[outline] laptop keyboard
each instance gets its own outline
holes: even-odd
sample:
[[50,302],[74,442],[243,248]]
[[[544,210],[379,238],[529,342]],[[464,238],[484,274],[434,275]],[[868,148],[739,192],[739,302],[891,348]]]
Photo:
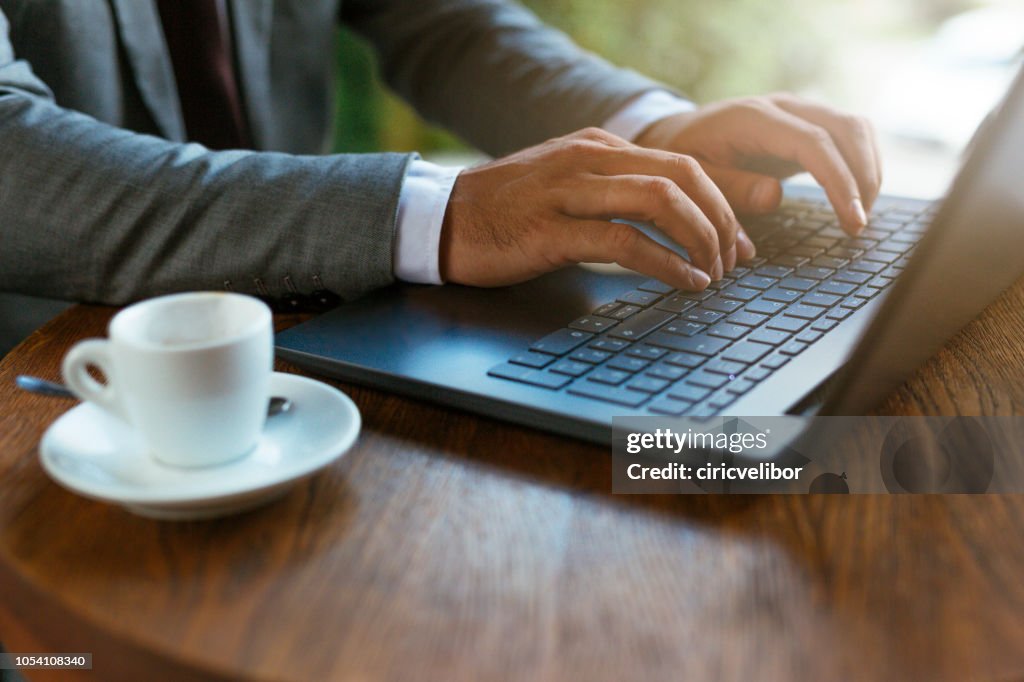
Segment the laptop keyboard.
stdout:
[[488,372],[492,376],[629,408],[635,413],[700,416],[717,414],[813,344],[821,340],[841,322],[887,288],[905,266],[910,253],[933,217],[933,210],[894,206],[877,210],[870,223],[856,238],[850,238],[838,227],[833,213],[825,202],[787,201],[777,213],[748,222],[747,230],[757,247],[758,257],[740,265],[702,292],[683,292],[652,279],[543,338]]

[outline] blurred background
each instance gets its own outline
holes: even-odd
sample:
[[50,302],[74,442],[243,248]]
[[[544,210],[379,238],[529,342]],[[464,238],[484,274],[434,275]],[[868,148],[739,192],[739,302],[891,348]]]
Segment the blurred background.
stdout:
[[[735,96],[789,90],[869,116],[879,129],[886,166],[885,192],[930,198],[940,195],[957,167],[959,154],[975,128],[1006,88],[1021,61],[1024,44],[1024,2],[1016,0],[648,0],[525,0],[524,4],[585,47],[613,61],[648,74],[684,92],[699,103]],[[437,163],[470,164],[482,158],[452,135],[428,126],[378,82],[371,52],[358,37],[343,31],[339,43],[339,88],[336,151],[415,150]]]

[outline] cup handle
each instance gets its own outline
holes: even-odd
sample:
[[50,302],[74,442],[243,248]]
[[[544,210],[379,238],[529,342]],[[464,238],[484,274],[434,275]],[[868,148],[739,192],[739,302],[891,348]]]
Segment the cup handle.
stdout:
[[[125,422],[129,421],[122,407],[119,397],[112,380],[110,346],[109,341],[98,339],[88,339],[77,344],[65,355],[62,366],[62,374],[67,387],[81,400],[91,402]],[[96,366],[105,376],[108,382],[104,385],[95,380],[88,372],[88,366]]]

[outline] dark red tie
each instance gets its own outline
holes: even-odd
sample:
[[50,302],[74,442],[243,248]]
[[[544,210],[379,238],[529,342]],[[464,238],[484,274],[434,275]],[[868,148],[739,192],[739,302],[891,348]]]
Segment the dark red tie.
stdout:
[[252,147],[232,57],[230,25],[224,0],[158,0],[158,7],[165,36],[172,61],[188,138],[214,149],[228,149]]

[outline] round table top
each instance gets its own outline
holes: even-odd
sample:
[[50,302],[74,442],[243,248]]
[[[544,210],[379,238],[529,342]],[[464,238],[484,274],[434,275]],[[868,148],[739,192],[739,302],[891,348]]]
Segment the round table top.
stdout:
[[[613,679],[655,677],[790,679],[911,679],[1014,678],[1024,674],[1024,496],[612,496],[608,449],[366,389],[342,385],[364,414],[364,429],[352,453],[268,506],[238,516],[203,522],[157,522],[70,493],[47,478],[38,461],[37,446],[44,429],[72,403],[18,392],[12,382],[20,372],[58,379],[60,358],[73,341],[102,334],[112,309],[76,306],[35,334],[0,363],[0,631],[8,652],[92,652],[94,669],[80,679]],[[1022,414],[1024,403],[1024,286],[1017,284],[879,408],[882,414]]]

